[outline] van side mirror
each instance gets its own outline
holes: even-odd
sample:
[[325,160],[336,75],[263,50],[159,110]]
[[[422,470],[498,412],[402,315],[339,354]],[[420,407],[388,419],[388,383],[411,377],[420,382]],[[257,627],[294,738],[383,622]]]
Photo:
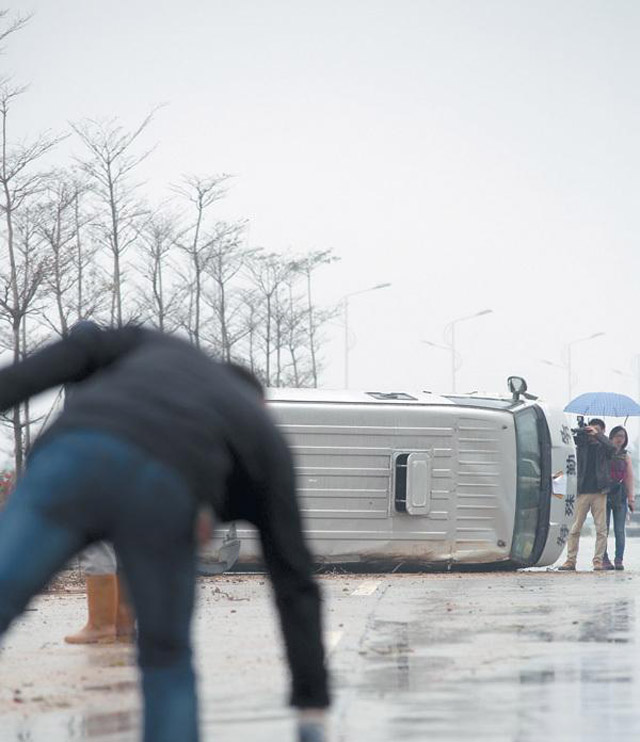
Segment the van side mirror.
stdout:
[[517,376],[510,376],[507,381],[508,383],[508,387],[513,396],[513,400],[516,401],[520,398],[521,395],[525,395],[527,388],[527,384],[524,378]]

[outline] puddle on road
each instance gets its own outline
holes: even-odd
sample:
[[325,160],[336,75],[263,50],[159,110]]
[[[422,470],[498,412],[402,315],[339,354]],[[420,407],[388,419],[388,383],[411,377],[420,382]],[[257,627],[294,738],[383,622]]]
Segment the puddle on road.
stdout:
[[[336,649],[334,740],[338,742],[384,742],[432,739],[456,742],[472,738],[476,742],[531,742],[545,736],[552,740],[591,742],[613,739],[624,742],[640,738],[640,604],[631,591],[613,590],[613,582],[590,575],[579,579],[593,579],[594,593],[587,600],[570,591],[571,576],[534,575],[502,577],[491,584],[472,578],[426,584],[426,601],[394,604],[383,617],[371,618],[361,643],[348,655]],[[83,714],[65,708],[22,719],[4,716],[1,739],[46,742],[89,740],[100,742],[138,742],[140,731],[140,710],[127,708]],[[229,742],[246,738],[254,742],[285,742],[293,738],[290,713],[278,707],[282,700],[262,694],[254,697],[210,698],[203,700],[203,742]],[[123,704],[131,705],[131,681],[109,685],[97,683],[83,687],[98,694],[112,692],[111,706],[117,707],[116,693],[123,693]],[[95,656],[95,664],[106,667],[132,659],[126,651]]]
[[[0,738],[3,742],[78,742],[82,740],[98,742],[140,742],[143,717],[139,708],[130,708],[121,710],[85,712],[64,710],[33,714],[21,719],[18,714],[3,716]],[[235,742],[239,739],[249,739],[253,742],[280,742],[294,738],[293,715],[282,703],[280,696],[265,695],[255,698],[216,698],[212,700],[200,699],[201,737],[202,741]],[[84,690],[93,690],[101,692],[130,691],[133,684],[127,682],[110,685],[85,687]]]
[[136,710],[120,710],[122,711],[88,713],[68,712],[49,712],[27,717],[23,719],[8,716],[3,718],[2,739],[29,742],[75,742],[81,740],[109,740],[109,742],[133,742],[138,739],[138,731],[140,723],[140,712]]
[[136,710],[123,711],[108,713],[99,713],[86,716],[83,720],[85,739],[101,739],[107,736],[111,739],[115,735],[119,735],[122,740],[126,733],[126,739],[131,739],[133,731],[137,730],[140,724],[140,712]]
[[594,609],[592,617],[586,618],[580,626],[580,641],[614,643],[627,643],[635,640],[634,631],[636,620],[636,609],[635,600],[618,600],[611,604],[605,604]]
[[592,601],[572,604],[570,596],[557,603],[553,592],[540,596],[534,584],[528,594],[518,591],[514,602],[506,597],[476,611],[473,595],[440,601],[439,610],[427,609],[410,621],[372,621],[359,653],[363,667],[357,699],[347,715],[368,714],[367,739],[371,742],[394,739],[497,740],[527,742],[545,735],[555,740],[640,739],[640,656],[635,645],[640,644],[640,602],[634,597],[612,600],[605,590]]

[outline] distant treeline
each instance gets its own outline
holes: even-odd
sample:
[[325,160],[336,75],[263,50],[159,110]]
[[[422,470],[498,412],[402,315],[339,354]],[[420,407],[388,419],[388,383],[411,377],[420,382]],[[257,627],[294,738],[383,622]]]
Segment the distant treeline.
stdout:
[[[17,361],[52,337],[64,335],[77,320],[90,318],[117,327],[131,321],[147,323],[169,333],[180,332],[213,357],[246,363],[269,386],[317,386],[321,365],[322,327],[335,310],[316,306],[313,299],[313,277],[317,268],[336,260],[329,249],[287,255],[246,244],[246,221],[229,222],[218,217],[217,203],[225,197],[230,181],[228,174],[187,175],[171,186],[171,197],[160,205],[151,205],[138,178],[140,165],[152,154],[153,146],[147,142],[149,125],[158,111],[151,112],[135,129],[128,130],[117,120],[84,120],[71,125],[70,133],[57,136],[45,132],[28,143],[12,126],[12,112],[26,90],[7,79],[0,81],[1,150],[0,159],[0,346]],[[20,471],[35,429],[42,421],[33,419],[28,404],[12,411],[4,420],[12,428],[16,470]],[[63,167],[45,167],[53,159],[58,143],[74,136],[82,155]],[[0,44],[29,21],[0,10]]]

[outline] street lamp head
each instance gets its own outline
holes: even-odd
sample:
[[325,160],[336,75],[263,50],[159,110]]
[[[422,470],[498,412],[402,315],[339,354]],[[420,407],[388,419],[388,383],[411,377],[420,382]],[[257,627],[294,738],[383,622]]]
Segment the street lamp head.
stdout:
[[387,281],[386,283],[377,284],[368,288],[362,289],[357,291],[351,292],[343,296],[342,301],[344,301],[349,298],[353,296],[359,295],[371,292],[375,290],[386,288],[392,285]]
[[355,296],[391,286],[391,283],[385,282],[373,286],[369,288],[349,293],[344,295],[341,300],[344,312],[344,343],[345,347],[344,354],[344,385],[345,389],[349,388],[349,320],[348,316],[349,304],[349,298]]
[[439,348],[440,349],[451,350],[451,347],[440,344],[427,340],[422,339],[421,343],[425,344],[431,347]]
[[600,337],[605,335],[605,332],[598,332],[588,336],[579,338],[570,342],[565,345],[570,350],[572,346],[581,343]]
[[487,309],[479,311],[473,314],[463,316],[455,319],[448,323],[447,327],[454,325],[460,322],[467,321],[471,319],[493,313],[493,309]]

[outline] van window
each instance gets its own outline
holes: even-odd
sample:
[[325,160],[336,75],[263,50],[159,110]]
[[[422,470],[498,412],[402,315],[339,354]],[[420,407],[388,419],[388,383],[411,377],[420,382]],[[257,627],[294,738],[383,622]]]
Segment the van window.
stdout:
[[398,454],[395,459],[395,508],[397,512],[407,512],[406,502],[407,496],[407,466],[409,454],[406,453],[402,454]]
[[525,563],[533,563],[539,556],[545,542],[548,529],[550,486],[550,443],[548,429],[542,412],[537,407],[530,407],[516,414],[515,421],[517,452],[517,476],[516,507],[511,557],[515,560]]

